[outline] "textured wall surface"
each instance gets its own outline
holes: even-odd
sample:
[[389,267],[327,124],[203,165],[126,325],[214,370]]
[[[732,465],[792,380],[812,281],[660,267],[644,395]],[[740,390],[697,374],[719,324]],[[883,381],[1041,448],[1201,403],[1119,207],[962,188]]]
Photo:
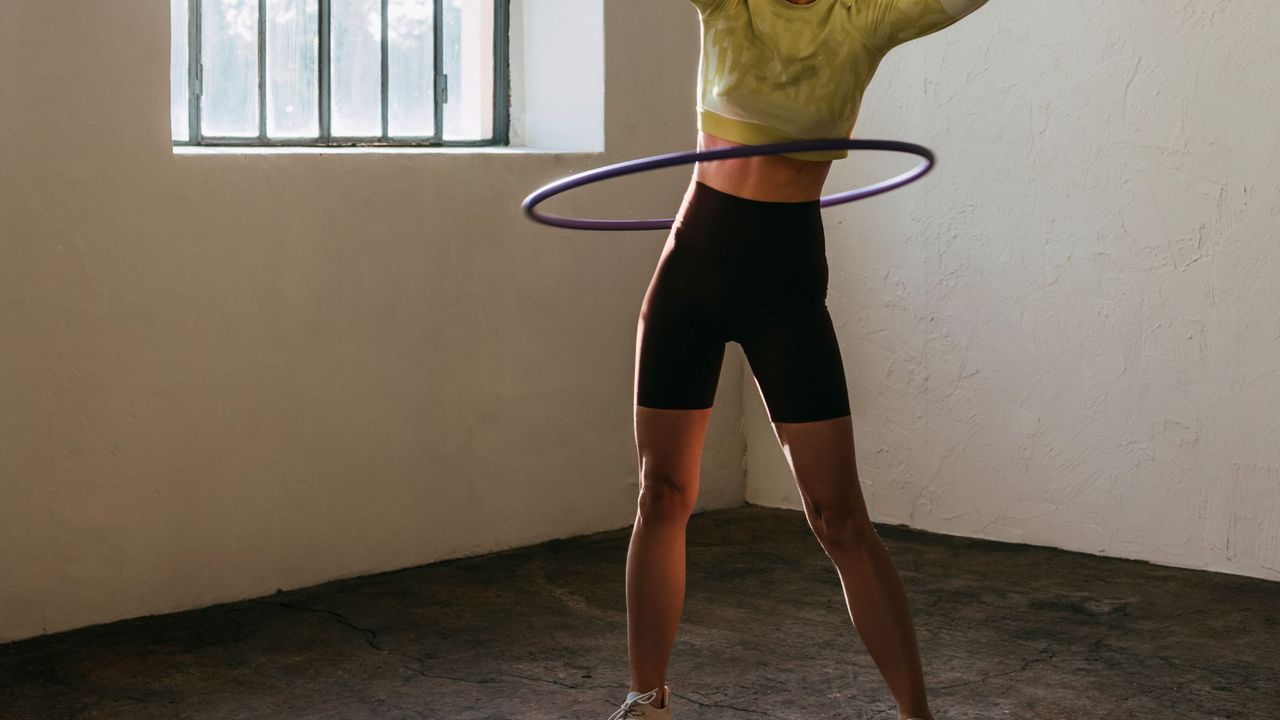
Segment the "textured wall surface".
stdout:
[[[826,212],[831,274],[829,304],[838,327],[850,384],[861,479],[873,519],[951,534],[1005,540],[1280,580],[1280,94],[1274,75],[1280,64],[1280,4],[1259,1],[1201,3],[995,0],[951,28],[890,52],[872,83],[855,135],[924,142],[940,155],[934,173],[907,189]],[[749,376],[744,383],[749,454],[748,501],[799,508],[799,497]],[[827,192],[901,171],[911,160],[867,152],[835,165]]]
[[[633,232],[622,239],[533,225],[519,213],[525,194],[556,177],[693,141],[697,14],[687,3],[607,3],[607,85],[619,88],[606,107],[606,154],[346,154],[175,156],[169,145],[168,2],[5,0],[0,5],[0,597],[0,640],[254,596],[285,588],[630,525],[638,488],[631,402],[635,331],[639,306],[666,234]],[[742,503],[739,366],[729,362],[707,445],[701,508]],[[568,198],[548,209],[644,218],[675,212],[685,188],[681,178],[660,173]],[[654,54],[650,37],[669,38],[668,51]]]

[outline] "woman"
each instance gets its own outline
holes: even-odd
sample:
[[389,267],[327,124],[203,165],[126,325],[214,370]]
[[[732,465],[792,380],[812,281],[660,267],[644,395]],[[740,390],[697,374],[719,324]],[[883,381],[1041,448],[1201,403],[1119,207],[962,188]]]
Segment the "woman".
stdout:
[[[848,150],[726,159],[698,164],[643,301],[638,324],[635,375],[635,429],[642,484],[626,567],[630,692],[613,718],[671,718],[669,688],[663,683],[683,604],[685,576],[685,527],[697,497],[701,451],[727,341],[740,343],[799,488],[809,526],[838,570],[852,621],[898,704],[899,720],[934,720],[927,702],[916,638],[900,576],[869,520],[856,473],[850,409],[839,346],[825,302],[828,274],[819,199],[832,160],[847,157]],[[851,135],[863,92],[884,54],[897,45],[942,29],[980,7],[987,0],[690,0],[699,10],[703,32],[698,84],[699,149]]]

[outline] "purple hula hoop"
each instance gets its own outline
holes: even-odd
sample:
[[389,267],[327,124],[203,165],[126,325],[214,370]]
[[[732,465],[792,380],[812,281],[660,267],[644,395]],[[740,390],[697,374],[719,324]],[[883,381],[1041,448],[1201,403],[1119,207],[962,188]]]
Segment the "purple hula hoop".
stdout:
[[867,139],[833,138],[768,144],[739,146],[700,151],[683,151],[627,161],[572,175],[539,188],[523,201],[522,206],[527,217],[540,223],[563,228],[606,231],[631,230],[670,229],[675,218],[643,220],[608,220],[568,218],[544,213],[537,209],[538,205],[549,198],[574,188],[612,178],[659,168],[710,160],[791,152],[849,149],[856,150],[882,150],[908,153],[922,157],[922,162],[910,171],[881,182],[861,188],[820,198],[820,207],[824,208],[873,196],[901,187],[922,177],[932,169],[936,157],[928,147],[903,141]]

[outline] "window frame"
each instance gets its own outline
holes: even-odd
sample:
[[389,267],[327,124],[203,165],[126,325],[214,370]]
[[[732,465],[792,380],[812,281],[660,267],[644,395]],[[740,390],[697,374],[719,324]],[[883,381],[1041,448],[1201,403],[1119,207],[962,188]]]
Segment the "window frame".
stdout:
[[389,54],[388,11],[390,0],[381,0],[381,50],[380,89],[381,135],[367,137],[333,136],[331,122],[331,0],[318,0],[318,136],[313,138],[271,138],[267,136],[266,69],[266,44],[267,0],[258,0],[258,91],[258,136],[205,136],[201,125],[202,85],[202,0],[184,0],[188,5],[187,68],[188,139],[170,138],[175,147],[483,147],[509,146],[510,106],[510,0],[492,0],[494,5],[492,137],[474,140],[444,140],[444,106],[447,101],[447,77],[443,72],[443,0],[433,0],[434,63],[434,136],[389,136],[388,63]]

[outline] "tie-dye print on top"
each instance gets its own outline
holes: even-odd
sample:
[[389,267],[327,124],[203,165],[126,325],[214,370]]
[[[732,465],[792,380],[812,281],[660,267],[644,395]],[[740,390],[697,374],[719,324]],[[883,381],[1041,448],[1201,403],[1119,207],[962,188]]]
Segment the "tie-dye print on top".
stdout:
[[[702,26],[702,43],[698,82],[698,128],[712,135],[747,145],[821,138],[850,137],[865,90],[884,55],[895,46],[944,28],[956,21],[937,0],[818,0],[802,6],[783,0],[690,0],[699,10]],[[783,153],[803,160],[833,160],[848,157],[848,150]]]

